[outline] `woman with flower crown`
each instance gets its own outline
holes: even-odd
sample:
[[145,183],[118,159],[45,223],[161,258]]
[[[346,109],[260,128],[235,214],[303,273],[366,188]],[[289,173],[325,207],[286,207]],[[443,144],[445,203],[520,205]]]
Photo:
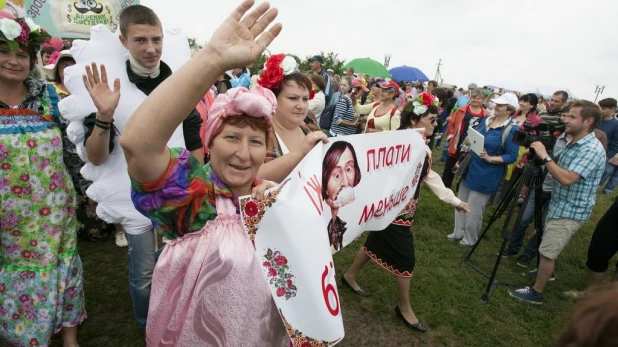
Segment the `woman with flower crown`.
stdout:
[[[277,109],[277,100],[270,90],[257,86],[250,91],[244,88],[234,88],[218,96],[209,111],[204,140],[210,156],[210,162],[203,167],[186,149],[166,147],[174,129],[187,117],[178,116],[190,112],[223,72],[237,66],[245,66],[256,59],[281,30],[280,24],[265,30],[278,13],[265,2],[244,17],[254,2],[249,0],[240,5],[215,32],[208,44],[150,94],[129,120],[120,139],[132,182],[132,200],[136,209],[149,218],[166,239],[166,245],[154,269],[146,331],[147,346],[290,346],[290,340],[262,272],[262,265],[254,255],[254,249],[240,219],[238,197],[251,194],[262,200],[264,190],[275,185],[256,178],[265,158],[272,127],[271,120]],[[107,87],[107,76],[94,73],[85,85],[99,84],[108,88],[103,92],[109,98],[116,94]]]
[[51,37],[30,19],[0,19],[0,228],[2,244],[0,251],[0,315],[2,323],[0,339],[17,346],[49,346],[52,334],[61,332],[63,346],[77,346],[77,327],[86,317],[82,279],[82,263],[77,253],[76,236],[77,223],[75,190],[71,177],[63,160],[63,145],[59,119],[53,112],[44,82],[35,79],[29,75],[36,69],[37,53],[41,43],[47,42]]
[[276,54],[269,57],[265,64],[265,70],[258,79],[258,85],[271,90],[277,99],[277,108],[273,120],[273,130],[271,134],[270,145],[266,159],[259,172],[257,177],[277,182],[283,181],[292,171],[310,150],[320,141],[327,142],[327,136],[320,131],[312,131],[306,126],[304,121],[308,113],[310,96],[312,89],[311,79],[297,70],[297,62],[293,57],[282,54]]
[[[418,319],[411,308],[410,299],[410,282],[415,265],[413,234],[410,229],[413,224],[421,187],[420,182],[412,198],[396,218],[386,229],[369,232],[365,243],[358,252],[352,266],[341,276],[341,282],[360,296],[371,296],[356,283],[356,277],[358,273],[370,260],[374,260],[381,266],[395,276],[398,293],[398,304],[395,308],[396,315],[409,327],[417,331],[424,332],[429,331]],[[404,130],[418,128],[425,128],[425,137],[430,138],[437,124],[438,110],[431,100],[425,100],[424,104],[422,98],[420,101],[408,102],[402,110],[400,127],[396,130]],[[431,150],[426,146],[426,156],[423,166],[419,165],[421,172],[419,181],[425,183],[438,198],[459,210],[468,211],[468,205],[457,198],[450,189],[445,188],[439,175],[431,170]]]

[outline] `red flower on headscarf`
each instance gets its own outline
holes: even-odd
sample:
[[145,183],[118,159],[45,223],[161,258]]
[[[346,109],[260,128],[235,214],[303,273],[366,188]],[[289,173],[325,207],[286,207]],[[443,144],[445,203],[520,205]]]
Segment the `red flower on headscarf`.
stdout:
[[271,55],[267,60],[265,64],[266,70],[259,76],[257,83],[261,86],[268,89],[274,89],[278,88],[284,76],[284,73],[283,69],[280,65],[284,58],[285,58],[285,54],[278,54],[274,55]]
[[426,106],[430,106],[434,104],[434,101],[435,99],[433,95],[429,93],[422,93],[422,104]]
[[311,90],[309,94],[309,100],[313,100],[316,94],[316,92],[312,90]]

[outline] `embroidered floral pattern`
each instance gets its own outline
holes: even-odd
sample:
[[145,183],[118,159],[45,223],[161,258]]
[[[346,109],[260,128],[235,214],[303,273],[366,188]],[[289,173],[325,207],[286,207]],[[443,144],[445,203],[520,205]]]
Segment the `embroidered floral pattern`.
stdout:
[[392,224],[403,226],[411,227],[413,223],[418,201],[420,194],[421,185],[427,176],[432,166],[432,158],[428,155],[425,159],[425,163],[419,163],[413,180],[412,185],[418,183],[415,192],[414,196],[402,210]]
[[270,192],[264,194],[263,198],[259,201],[256,201],[250,198],[240,200],[240,210],[244,226],[248,233],[250,240],[252,243],[255,250],[255,235],[258,229],[258,225],[263,217],[266,210],[274,204],[278,195],[286,184],[291,180],[288,178],[276,189]]
[[418,164],[417,167],[414,178],[412,182],[412,186],[416,185],[418,183],[420,176],[421,171],[423,166],[423,163],[422,162]]
[[295,347],[326,347],[331,346],[341,341],[340,339],[333,341],[319,341],[303,335],[303,333],[298,330],[294,329],[291,325],[286,319],[281,310],[279,310],[280,315],[283,321],[285,327],[291,340],[291,344]]
[[287,258],[279,251],[274,252],[269,248],[264,256],[265,261],[262,264],[268,278],[270,285],[275,287],[277,297],[283,297],[288,300],[296,296],[297,288],[293,281],[294,276],[290,271]]

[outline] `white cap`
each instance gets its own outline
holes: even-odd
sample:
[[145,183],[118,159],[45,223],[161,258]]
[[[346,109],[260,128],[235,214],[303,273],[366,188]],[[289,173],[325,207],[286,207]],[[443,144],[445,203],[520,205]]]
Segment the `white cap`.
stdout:
[[334,72],[334,70],[332,69],[327,69],[327,72]]
[[505,93],[499,97],[491,100],[491,101],[497,105],[510,105],[517,109],[519,107],[519,103],[518,98],[515,94],[508,92],[510,93]]

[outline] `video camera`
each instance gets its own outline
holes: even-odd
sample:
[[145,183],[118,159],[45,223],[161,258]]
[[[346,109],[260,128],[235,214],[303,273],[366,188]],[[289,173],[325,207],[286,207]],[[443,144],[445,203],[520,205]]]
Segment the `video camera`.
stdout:
[[542,143],[550,155],[551,155],[557,139],[565,130],[565,126],[563,123],[556,121],[550,121],[546,120],[540,123],[535,126],[527,120],[523,125],[524,130],[514,132],[513,141],[516,144],[530,149],[528,159],[537,164],[542,164],[542,158],[538,158],[533,149],[529,147],[532,143],[538,141]]

